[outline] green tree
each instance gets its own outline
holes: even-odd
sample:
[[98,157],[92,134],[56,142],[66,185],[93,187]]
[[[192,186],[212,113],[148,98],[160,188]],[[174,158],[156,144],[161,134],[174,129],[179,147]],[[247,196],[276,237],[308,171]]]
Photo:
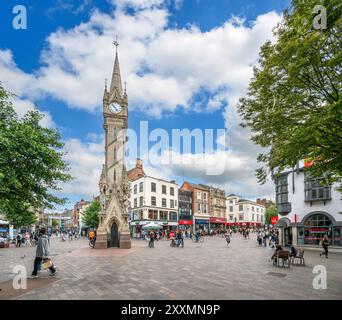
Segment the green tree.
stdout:
[[100,204],[99,201],[94,200],[85,210],[82,218],[82,222],[86,225],[92,228],[97,228],[99,223]]
[[57,220],[53,219],[51,225],[52,223],[52,228],[55,229],[59,227],[59,222]]
[[[313,164],[308,170],[312,177],[327,177],[326,182],[341,182],[342,172],[342,106],[341,102],[342,70],[342,24],[341,20],[342,4],[341,0],[292,0],[290,8],[285,11],[283,21],[273,30],[276,37],[276,43],[266,42],[261,48],[259,62],[254,71],[246,96],[240,99],[239,111],[243,119],[242,126],[247,126],[251,128],[253,141],[261,146],[266,148],[266,152],[258,156],[258,160],[261,166],[257,171],[259,182],[264,183],[269,173],[277,174],[289,167],[294,168],[298,160],[309,158],[314,159]],[[327,15],[327,22],[326,29],[317,30],[313,22],[317,16],[312,9],[317,5],[324,5]]]
[[54,204],[64,204],[67,199],[58,197],[51,192],[59,190],[58,183],[69,181],[72,177],[67,173],[68,165],[63,159],[63,154],[62,150],[63,146],[60,135],[58,131],[42,127],[39,122],[42,118],[42,114],[37,111],[29,111],[21,118],[15,113],[11,100],[12,96],[2,87],[0,82],[0,212],[3,212],[7,220],[16,227],[28,225],[32,224],[35,220],[34,208],[54,208]]
[[278,216],[278,211],[276,205],[273,203],[269,205],[268,206],[266,210],[265,224],[271,224],[271,218],[274,217]]

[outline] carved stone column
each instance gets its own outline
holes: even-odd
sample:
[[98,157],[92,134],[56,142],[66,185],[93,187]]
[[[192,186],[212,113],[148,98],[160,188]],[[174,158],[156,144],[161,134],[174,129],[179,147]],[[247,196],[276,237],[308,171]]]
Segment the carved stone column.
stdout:
[[105,215],[104,214],[100,214],[99,219],[100,220],[98,229],[97,230],[97,236],[95,245],[95,249],[104,249],[108,247],[108,237],[106,227],[104,224],[105,219]]

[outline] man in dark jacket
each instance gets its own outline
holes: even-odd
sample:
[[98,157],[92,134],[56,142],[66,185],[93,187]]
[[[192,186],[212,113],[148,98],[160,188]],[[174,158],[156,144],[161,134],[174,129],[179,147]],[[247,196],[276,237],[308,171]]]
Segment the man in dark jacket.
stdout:
[[[49,241],[47,236],[46,235],[46,231],[44,228],[40,230],[40,238],[39,238],[36,250],[36,257],[34,261],[34,269],[32,273],[32,278],[38,278],[38,270],[40,269],[43,258],[46,258],[49,254]],[[56,275],[57,271],[53,264],[49,269],[50,269],[52,277],[55,273]]]

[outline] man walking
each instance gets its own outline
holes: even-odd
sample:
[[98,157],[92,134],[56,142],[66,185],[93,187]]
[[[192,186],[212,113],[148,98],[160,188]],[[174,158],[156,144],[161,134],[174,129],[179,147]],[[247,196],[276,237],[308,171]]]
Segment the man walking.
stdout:
[[[36,257],[34,261],[34,269],[32,273],[32,278],[38,278],[38,270],[40,269],[43,258],[47,257],[49,254],[49,243],[48,238],[46,235],[46,231],[43,227],[40,231],[40,238],[39,238],[36,250]],[[51,272],[50,275],[53,276],[57,273],[57,271],[53,264],[49,269],[50,269]]]

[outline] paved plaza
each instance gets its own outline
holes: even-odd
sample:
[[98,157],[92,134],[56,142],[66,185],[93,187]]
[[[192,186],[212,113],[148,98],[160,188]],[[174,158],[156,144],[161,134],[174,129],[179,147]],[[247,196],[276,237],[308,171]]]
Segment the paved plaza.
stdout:
[[[204,243],[198,244],[186,239],[184,248],[171,248],[168,240],[157,241],[154,248],[147,248],[147,241],[139,240],[132,240],[132,249],[128,250],[114,248],[103,250],[89,249],[87,240],[62,241],[52,237],[51,246],[51,254],[59,272],[52,281],[47,271],[42,271],[39,279],[29,279],[27,291],[13,290],[5,296],[14,276],[11,269],[16,265],[26,265],[28,276],[31,274],[35,249],[31,247],[0,249],[0,299],[57,299],[68,300],[91,299],[122,299],[127,300],[146,299],[150,300],[167,299],[285,299],[342,299],[342,253],[331,253],[328,259],[320,258],[317,251],[305,251],[306,266],[293,266],[289,269],[273,267],[269,260],[272,250],[257,245],[254,234],[250,240],[243,240],[240,235],[233,235],[231,245],[227,248],[224,238],[214,237],[206,237]],[[313,290],[312,280],[317,275],[312,273],[314,265],[325,265],[327,272],[327,290]]]

